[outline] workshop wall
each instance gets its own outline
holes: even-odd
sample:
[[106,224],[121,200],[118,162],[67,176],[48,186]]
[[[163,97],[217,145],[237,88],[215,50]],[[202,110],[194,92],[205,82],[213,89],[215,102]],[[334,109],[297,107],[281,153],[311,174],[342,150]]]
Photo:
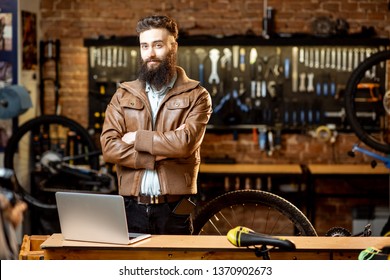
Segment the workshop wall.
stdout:
[[[190,1],[184,0],[154,1],[122,0],[91,0],[87,1],[71,0],[41,0],[41,25],[43,40],[59,39],[61,43],[60,72],[60,90],[62,114],[76,120],[84,126],[88,126],[88,79],[87,48],[83,46],[84,39],[89,38],[136,35],[135,26],[138,19],[146,15],[155,14],[166,14],[172,16],[178,21],[181,32],[190,35],[210,35],[223,36],[252,34],[262,35],[263,0],[198,0]],[[333,141],[321,141],[313,137],[309,130],[298,134],[283,134],[281,147],[271,154],[259,150],[258,143],[253,141],[251,131],[233,131],[225,133],[207,133],[202,149],[202,157],[223,157],[227,155],[242,163],[353,163],[370,162],[365,156],[358,155],[354,158],[347,157],[347,153],[358,139],[352,133],[338,133]],[[346,1],[324,0],[269,0],[267,4],[275,9],[275,33],[313,33],[313,21],[320,17],[328,17],[333,20],[340,19],[348,20],[349,33],[358,33],[362,31],[375,31],[378,36],[389,38],[390,30],[390,14],[387,0],[350,0]],[[324,213],[321,219],[322,227],[319,232],[324,232],[330,225],[339,221],[341,226],[350,227],[352,217],[345,214],[345,209],[350,212],[351,207],[345,206],[345,201],[335,199],[326,203],[320,214]],[[45,98],[47,113],[54,112],[53,102],[54,94],[46,93]],[[333,216],[328,211],[338,214]]]
[[[204,0],[192,1],[179,0],[163,1],[133,1],[108,0],[102,1],[94,0],[88,1],[66,0],[41,0],[41,28],[42,40],[59,39],[61,43],[60,74],[60,89],[62,109],[63,114],[77,120],[86,127],[88,122],[85,110],[88,106],[87,50],[83,45],[83,39],[88,38],[135,35],[135,24],[140,17],[147,15],[160,13],[172,16],[178,21],[180,29],[189,35],[197,35],[202,34],[227,36],[232,35],[243,35],[249,33],[260,35],[262,31],[261,23],[263,12],[263,1],[253,0],[224,0],[208,1]],[[388,37],[390,33],[388,5],[387,0],[347,1],[290,0],[278,1],[268,1],[268,6],[275,7],[275,33],[312,33],[312,23],[317,17],[326,16],[334,20],[338,18],[347,19],[350,26],[350,33],[360,32],[362,28],[374,27],[378,35]],[[53,95],[47,94],[47,106],[50,113]]]
[[[87,49],[83,45],[83,39],[88,38],[135,35],[135,24],[140,17],[151,14],[167,14],[177,19],[181,32],[191,35],[219,35],[223,36],[253,34],[260,35],[262,31],[263,1],[253,0],[241,1],[237,0],[195,1],[174,0],[170,1],[129,1],[109,0],[101,1],[93,0],[89,1],[41,0],[41,24],[43,40],[52,40],[59,39],[61,44],[60,65],[60,90],[62,114],[76,120],[87,128],[88,116],[85,111],[88,106],[88,82]],[[347,20],[350,27],[349,33],[356,33],[374,28],[379,37],[389,37],[390,30],[388,5],[387,0],[375,1],[370,0],[364,1],[353,0],[347,1],[288,0],[283,1],[268,1],[268,6],[275,8],[275,33],[313,33],[313,23],[316,18],[327,16],[332,20],[341,19]],[[217,157],[221,151],[229,151],[229,155],[234,156],[238,162],[256,163],[265,162],[340,163],[352,160],[345,156],[350,146],[350,141],[355,142],[355,136],[338,133],[335,143],[322,142],[310,136],[311,130],[299,135],[283,135],[282,147],[271,156],[261,152],[256,144],[250,141],[251,135],[240,134],[239,139],[228,134],[206,135],[202,156]],[[48,87],[45,97],[46,113],[54,112],[53,102],[54,96]]]

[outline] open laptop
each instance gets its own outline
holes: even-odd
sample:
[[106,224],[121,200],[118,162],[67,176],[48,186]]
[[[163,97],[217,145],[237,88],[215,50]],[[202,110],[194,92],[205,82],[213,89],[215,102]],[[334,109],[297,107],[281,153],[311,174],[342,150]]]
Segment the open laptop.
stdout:
[[119,195],[99,194],[68,192],[56,192],[56,199],[60,224],[62,234],[65,240],[97,242],[120,244],[131,244],[147,238],[151,236],[150,234],[136,233],[128,233],[127,223],[123,197]]

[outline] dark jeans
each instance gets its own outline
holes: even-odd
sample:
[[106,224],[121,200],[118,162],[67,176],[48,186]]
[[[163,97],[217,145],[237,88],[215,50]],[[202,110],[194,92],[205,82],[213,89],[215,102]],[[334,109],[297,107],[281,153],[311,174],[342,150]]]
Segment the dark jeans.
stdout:
[[181,235],[188,235],[192,233],[192,222],[191,215],[180,215],[172,213],[173,208],[174,209],[178,202],[171,203],[151,204],[138,204],[138,202],[133,199],[124,197],[129,232],[141,233],[160,234],[172,235],[176,234]]

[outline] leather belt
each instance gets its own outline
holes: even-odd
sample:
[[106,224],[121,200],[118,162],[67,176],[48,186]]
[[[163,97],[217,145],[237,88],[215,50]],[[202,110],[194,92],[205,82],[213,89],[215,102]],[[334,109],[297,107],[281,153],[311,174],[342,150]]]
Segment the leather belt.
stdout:
[[183,198],[183,196],[181,195],[158,195],[152,196],[141,195],[137,196],[130,196],[128,197],[136,201],[140,204],[155,204],[168,203],[177,202]]

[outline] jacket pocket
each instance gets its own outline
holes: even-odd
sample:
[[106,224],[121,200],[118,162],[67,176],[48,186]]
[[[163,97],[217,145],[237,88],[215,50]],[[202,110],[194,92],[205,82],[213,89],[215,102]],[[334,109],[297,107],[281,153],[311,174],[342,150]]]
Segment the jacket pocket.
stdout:
[[175,98],[168,101],[167,101],[166,105],[167,109],[172,110],[179,109],[183,109],[189,107],[189,98],[187,97],[183,97],[179,98]]
[[129,131],[135,131],[141,128],[145,128],[146,126],[146,109],[144,103],[138,98],[133,96],[129,96],[121,100],[121,105],[124,116],[124,121],[126,128],[126,132]]
[[137,170],[133,170],[133,169],[121,166],[117,166],[117,171],[118,183],[119,193],[120,195],[129,196],[137,196],[139,192],[140,188],[139,183],[140,185],[140,179],[143,172],[144,171]]
[[144,105],[140,99],[136,97],[132,96],[128,96],[130,97],[126,97],[121,100],[121,107],[133,109],[139,110],[143,109]]
[[196,185],[198,170],[198,165],[194,163],[190,163],[170,161],[166,161],[158,166],[158,170],[160,175],[161,190],[163,194],[167,193],[172,194],[192,194],[196,192]]

